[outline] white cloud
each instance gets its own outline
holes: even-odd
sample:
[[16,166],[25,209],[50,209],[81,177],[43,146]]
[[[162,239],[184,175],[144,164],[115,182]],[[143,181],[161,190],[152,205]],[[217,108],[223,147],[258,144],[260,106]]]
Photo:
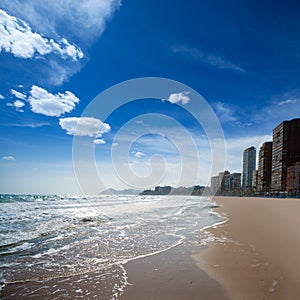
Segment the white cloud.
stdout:
[[33,32],[29,24],[20,19],[8,14],[3,10],[0,9],[0,49],[12,54],[17,57],[27,59],[39,55],[45,55],[51,53],[56,53],[65,59],[70,58],[75,61],[83,57],[83,53],[81,49],[71,44],[64,38],[57,42],[52,39],[49,39],[36,32]]
[[28,100],[31,106],[31,110],[36,113],[42,114],[48,116],[56,116],[58,117],[65,113],[71,112],[79,101],[79,99],[72,93],[68,91],[64,93],[53,94],[40,87],[33,85],[30,92],[30,97],[29,95]]
[[288,99],[286,100],[281,101],[277,104],[279,105],[294,104],[298,102],[298,99]]
[[217,102],[215,105],[216,113],[219,119],[224,122],[232,122],[237,121],[237,119],[234,115],[234,110],[228,106],[224,103],[220,102]]
[[41,78],[42,85],[47,85],[60,86],[72,76],[78,72],[79,72],[81,68],[81,65],[78,61],[77,63],[64,61],[63,63],[59,60],[58,60],[53,57],[52,57],[47,60],[45,66],[41,68],[43,69],[45,74],[45,78]]
[[24,105],[25,106],[24,102],[20,101],[21,100],[17,100],[13,102],[13,105],[17,111],[22,112],[24,111],[21,109]]
[[1,126],[12,127],[21,127],[36,128],[46,126],[50,126],[50,123],[46,122],[42,122],[38,123],[0,123]]
[[245,70],[241,68],[241,67],[226,60],[219,56],[208,54],[207,54],[196,48],[185,46],[176,46],[174,47],[170,47],[172,52],[181,54],[186,55],[194,60],[199,62],[202,63],[207,64],[217,69],[229,69],[240,72],[244,73],[246,71]]
[[111,129],[109,125],[110,124],[104,123],[100,120],[92,117],[70,117],[68,118],[63,118],[59,119],[59,125],[60,125],[62,129],[66,130],[67,134],[71,135],[80,136],[86,136],[98,138],[102,136],[103,134],[108,133]]
[[93,143],[97,145],[104,144],[106,143],[105,140],[101,139],[97,139],[93,140]]
[[20,112],[24,112],[25,111],[21,108],[26,105],[25,104],[25,103],[19,100],[17,100],[12,103],[7,103],[6,105],[10,107],[14,107],[16,110],[16,111]]
[[187,104],[190,100],[190,99],[187,95],[190,93],[188,92],[181,92],[179,93],[174,93],[170,94],[167,100],[168,101],[172,103],[177,103],[181,101],[183,105]]
[[112,149],[114,149],[119,146],[119,143],[115,142],[113,143],[112,144]]
[[21,108],[25,105],[24,102],[20,101],[21,100],[17,100],[13,102],[13,104],[17,110],[18,109]]
[[142,152],[138,151],[133,155],[137,158],[141,158],[146,155]]
[[76,37],[77,40],[88,42],[92,42],[102,34],[105,28],[107,22],[113,15],[116,9],[118,9],[121,5],[121,0],[70,0],[48,1],[46,6],[43,1],[37,0],[29,0],[25,1],[21,0],[1,0],[1,6],[29,23],[33,28],[49,36],[53,35],[54,32],[56,36],[69,36]]
[[14,161],[15,159],[15,157],[10,155],[8,156],[3,156],[2,159],[8,161]]
[[11,94],[12,94],[17,98],[23,100],[27,99],[26,98],[26,95],[13,89],[11,89]]
[[289,91],[283,94],[273,96],[269,103],[263,107],[259,110],[253,110],[251,118],[254,122],[258,123],[263,129],[268,128],[270,131],[283,121],[292,119],[299,118],[300,104],[300,90],[292,90],[294,91]]
[[[21,74],[34,84],[42,86],[57,86],[61,85],[76,73],[80,71],[86,60],[82,59],[83,55],[81,48],[87,50],[95,40],[100,37],[104,30],[108,21],[113,17],[114,13],[121,5],[121,0],[70,0],[48,1],[46,6],[43,1],[37,0],[1,0],[0,31],[0,52],[5,51],[11,53],[15,56],[25,58],[36,58],[29,60],[32,68],[28,68],[28,63],[24,60],[19,60],[17,69],[14,63],[9,66],[12,72]],[[4,26],[7,22],[8,26]],[[34,68],[35,72],[31,72]]]
[[1,93],[0,95],[0,100],[6,99],[5,98]]

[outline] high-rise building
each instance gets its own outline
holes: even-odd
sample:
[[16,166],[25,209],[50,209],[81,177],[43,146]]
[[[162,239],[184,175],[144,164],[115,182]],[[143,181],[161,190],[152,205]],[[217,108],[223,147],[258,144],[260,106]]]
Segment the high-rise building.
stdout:
[[300,161],[300,118],[299,118],[288,121],[285,121],[279,124],[273,131],[272,163],[271,189],[276,192],[285,191],[287,190],[287,168],[291,166],[296,162]]
[[287,192],[291,195],[295,196],[299,196],[300,194],[300,162],[297,162],[287,168]]
[[227,174],[225,177],[225,192],[230,194],[239,193],[241,189],[241,173],[233,173],[231,174]]
[[270,191],[271,183],[272,161],[272,142],[265,142],[260,148],[258,162],[258,170],[257,191],[259,192],[268,192]]
[[222,194],[224,193],[225,189],[225,178],[229,173],[230,175],[229,171],[223,171],[225,172],[221,172],[216,176],[211,177],[211,194],[215,195]]
[[219,174],[219,178],[220,188],[220,192],[222,195],[225,191],[225,180],[226,176],[230,174],[230,172],[226,170],[227,171],[221,172]]
[[212,195],[216,195],[219,190],[220,185],[219,184],[219,176],[214,176],[212,177],[211,178],[211,193]]
[[256,151],[255,147],[252,146],[244,150],[243,155],[243,175],[242,182],[243,190],[248,190],[252,188],[252,184],[253,172],[256,168],[255,169],[256,163]]
[[257,191],[258,181],[258,170],[254,170],[252,174],[252,189],[254,191],[252,192]]

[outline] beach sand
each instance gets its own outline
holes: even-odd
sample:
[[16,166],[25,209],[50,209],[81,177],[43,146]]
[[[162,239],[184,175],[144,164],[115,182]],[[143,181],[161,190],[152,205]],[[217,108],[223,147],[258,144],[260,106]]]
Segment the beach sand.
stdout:
[[128,280],[132,285],[127,286],[121,300],[139,300],[143,299],[148,300],[181,300],[185,299],[192,300],[206,299],[215,300],[229,300],[224,290],[220,284],[208,276],[205,272],[200,269],[192,258],[192,253],[198,253],[200,248],[178,246],[165,252],[132,261],[125,265],[128,276]]
[[[200,268],[206,271],[208,275],[215,279],[225,288],[230,299],[282,299],[300,299],[300,199],[292,199],[221,197],[217,197],[216,201],[221,207],[215,210],[230,219],[223,225],[208,230],[217,237],[210,247],[193,257]],[[225,237],[227,241],[223,242]]]

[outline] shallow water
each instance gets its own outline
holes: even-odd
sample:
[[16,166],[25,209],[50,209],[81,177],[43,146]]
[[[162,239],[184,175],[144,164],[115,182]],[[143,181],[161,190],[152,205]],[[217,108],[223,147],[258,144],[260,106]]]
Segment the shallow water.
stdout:
[[[33,298],[40,293],[51,290],[51,299],[67,298],[74,299],[74,289],[78,298],[91,299],[103,292],[108,293],[110,299],[117,299],[122,293],[127,283],[126,272],[122,264],[138,257],[149,255],[169,249],[183,242],[188,243],[201,243],[201,229],[221,221],[219,216],[211,213],[212,201],[207,198],[192,196],[100,196],[86,198],[76,197],[17,195],[2,195],[0,199],[0,270],[3,283],[20,282],[42,282],[36,290],[23,288],[16,292],[17,296]],[[55,279],[64,282],[65,288],[60,284],[59,290],[49,284]],[[92,279],[96,282],[90,283],[91,278],[87,275],[90,271],[97,275]],[[80,287],[75,288],[77,280]],[[88,290],[94,285],[93,291]],[[73,290],[73,297],[69,294]],[[84,285],[87,290],[82,289]]]

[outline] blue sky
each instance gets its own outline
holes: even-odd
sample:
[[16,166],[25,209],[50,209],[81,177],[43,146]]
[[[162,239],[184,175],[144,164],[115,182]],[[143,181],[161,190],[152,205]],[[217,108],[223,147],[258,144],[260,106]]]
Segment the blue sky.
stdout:
[[[241,172],[242,150],[252,145],[259,147],[263,142],[271,139],[272,129],[282,121],[298,117],[300,112],[300,4],[295,1],[226,1],[143,1],[75,0],[51,1],[45,8],[44,1],[32,0],[2,0],[0,4],[0,159],[1,176],[0,193],[51,193],[72,194],[82,192],[97,193],[97,187],[90,191],[83,191],[74,174],[72,158],[73,137],[85,139],[93,147],[97,174],[89,173],[89,163],[83,157],[81,163],[86,166],[80,175],[90,181],[99,176],[104,187],[127,188],[133,185],[130,177],[146,178],[151,172],[151,157],[153,170],[158,172],[155,184],[190,185],[195,183],[206,184],[218,167]],[[163,99],[148,99],[127,103],[111,112],[106,120],[86,109],[98,94],[121,82],[139,77],[161,77],[180,82],[190,88],[184,90],[174,89]],[[197,123],[191,114],[201,115],[202,105],[195,105],[194,92],[200,93],[214,111],[222,127],[226,144],[225,167],[222,162],[212,169],[211,141],[202,125]],[[111,106],[110,100],[101,101],[101,97],[96,100],[99,111],[108,111]],[[181,171],[185,168],[196,171],[187,174]],[[199,155],[199,170],[195,167]],[[150,179],[145,188],[154,183]],[[134,173],[128,174],[128,165]],[[178,179],[184,173],[184,179]]]

